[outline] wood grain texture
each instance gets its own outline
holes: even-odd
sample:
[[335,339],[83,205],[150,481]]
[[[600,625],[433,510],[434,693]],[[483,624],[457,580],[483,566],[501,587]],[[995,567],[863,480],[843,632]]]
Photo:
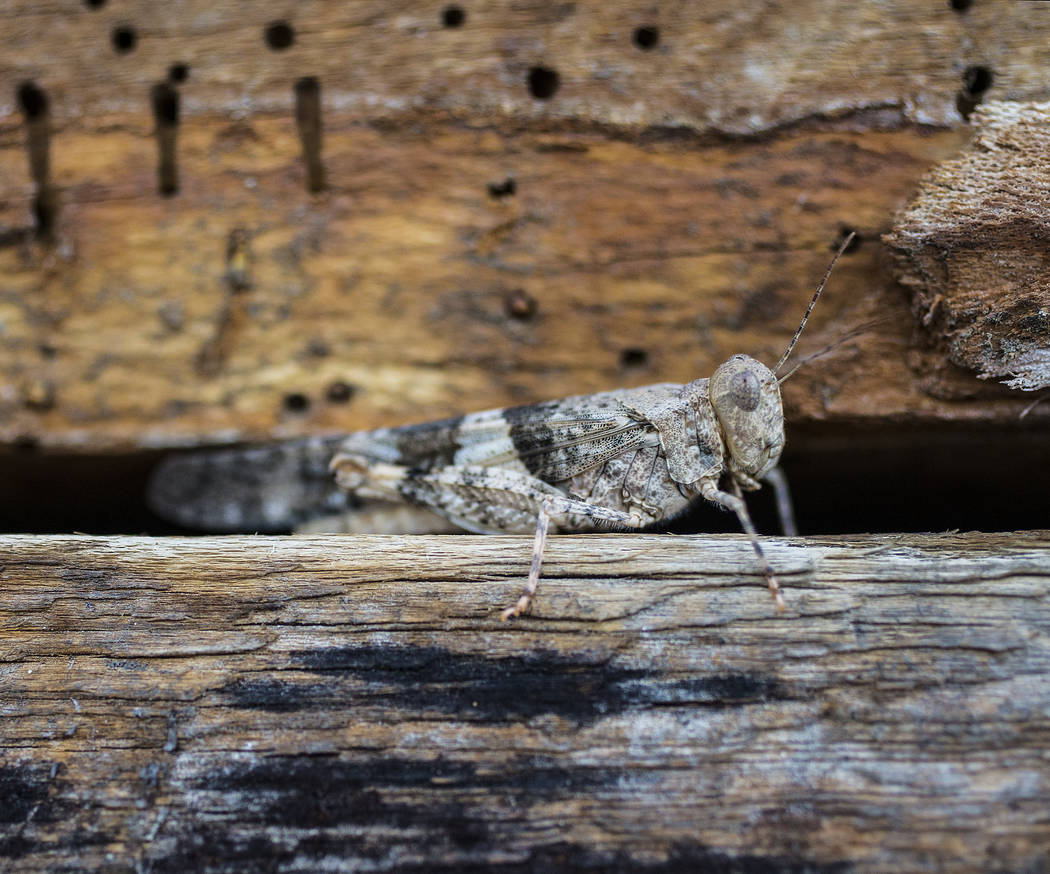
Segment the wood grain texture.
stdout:
[[976,372],[982,378],[999,379],[1014,388],[1034,390],[1050,386],[1050,265],[1046,254],[1050,222],[1050,103],[992,103],[978,109],[973,117],[976,137],[963,153],[941,164],[925,179],[914,202],[901,215],[887,239],[899,265],[902,283],[913,292],[913,311],[934,345],[943,350],[951,362]]
[[[877,240],[926,170],[966,143],[958,101],[975,66],[992,71],[991,84],[966,99],[1047,97],[1040,48],[1050,39],[1050,9],[1042,3],[976,4],[963,14],[945,4],[728,1],[635,8],[626,4],[471,3],[460,28],[442,27],[443,3],[297,3],[286,17],[294,42],[283,52],[267,48],[263,31],[285,13],[261,3],[191,3],[162,8],[150,3],[53,6],[10,1],[0,7],[9,45],[0,61],[0,81],[41,88],[47,112],[34,118],[17,98],[0,104],[0,442],[86,452],[214,443],[398,424],[489,407],[707,374],[731,352],[777,358],[843,227],[856,228],[865,242],[840,267],[809,339],[812,350],[877,316],[888,320],[787,384],[788,415],[798,422],[1014,422],[1025,402],[960,370],[950,390],[926,385],[930,351],[916,339],[907,306]],[[302,77],[317,77],[320,92],[323,193],[309,193],[293,94]],[[25,147],[46,117],[51,154],[46,186],[31,179]],[[560,86],[547,100],[530,96],[527,75],[537,65],[558,71]],[[177,195],[161,197],[158,147],[174,143]],[[659,42],[647,52],[631,43],[640,26],[657,27]],[[119,54],[111,41],[119,27],[135,29],[135,49]],[[33,217],[43,203],[54,225],[37,239]],[[155,100],[160,84],[178,96],[177,112]]]
[[505,626],[494,617],[518,593],[529,538],[172,538],[0,537],[0,718],[4,741],[0,770],[0,856],[11,870],[271,871],[360,870],[957,872],[1042,871],[1050,844],[1050,532],[768,540],[770,560],[783,576],[790,610],[775,615],[744,537],[579,536],[553,539],[533,616]]

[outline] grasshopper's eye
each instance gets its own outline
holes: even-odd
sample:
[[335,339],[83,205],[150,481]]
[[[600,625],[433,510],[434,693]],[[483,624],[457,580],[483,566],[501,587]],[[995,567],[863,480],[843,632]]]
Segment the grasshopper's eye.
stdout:
[[747,370],[742,370],[733,375],[730,380],[729,392],[735,406],[746,412],[754,411],[758,406],[760,399],[760,387],[758,378],[755,374]]

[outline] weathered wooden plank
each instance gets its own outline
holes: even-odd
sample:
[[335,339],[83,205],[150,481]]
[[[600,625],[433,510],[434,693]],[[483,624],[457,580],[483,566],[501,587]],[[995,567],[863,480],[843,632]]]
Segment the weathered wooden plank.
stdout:
[[553,539],[534,615],[506,626],[495,618],[516,592],[529,550],[528,538],[0,538],[0,795],[0,855],[16,870],[484,870],[1035,871],[1048,863],[1050,790],[1050,532],[769,540],[767,549],[786,582],[789,611],[775,614],[744,537],[585,536]]
[[[984,66],[994,78],[981,89],[1018,99],[1046,94],[1045,80],[1032,48],[1050,41],[1050,17],[1044,3],[974,3],[956,12],[949,3],[916,4],[901,0],[876,0],[857,10],[832,0],[803,0],[790,4],[717,0],[640,5],[617,0],[603,3],[500,2],[487,0],[458,4],[361,0],[349,6],[308,0],[283,8],[248,0],[220,4],[191,0],[169,7],[142,0],[105,4],[50,4],[10,0],[0,9],[6,40],[0,80],[12,83],[30,79],[55,92],[55,117],[65,126],[91,125],[94,117],[115,112],[138,113],[146,126],[151,87],[170,78],[173,64],[185,67],[175,78],[185,92],[187,113],[236,112],[245,115],[290,109],[292,83],[301,76],[318,76],[339,112],[375,119],[427,116],[479,123],[675,128],[745,135],[830,116],[856,114],[864,126],[901,123],[952,125],[958,121],[960,92],[975,90],[966,68]],[[448,27],[443,12],[452,5],[464,13],[460,26]],[[0,105],[0,119],[16,109],[6,101]],[[650,28],[650,40],[638,39],[637,28]],[[557,75],[536,78],[537,67]],[[267,32],[276,23],[284,33]]]
[[[105,199],[68,205],[73,261],[50,255],[46,274],[12,248],[0,252],[6,266],[0,433],[5,441],[31,440],[50,448],[119,448],[244,439],[402,423],[509,403],[708,374],[728,355],[742,350],[770,360],[778,357],[828,259],[834,228],[847,224],[877,238],[928,162],[946,154],[947,140],[892,134],[804,136],[683,156],[676,147],[637,147],[586,138],[586,173],[572,153],[544,151],[542,137],[514,158],[500,146],[479,173],[471,134],[449,135],[443,144],[407,142],[394,134],[328,135],[335,161],[344,145],[350,164],[377,150],[389,159],[355,196],[339,195],[303,228],[309,200],[295,179],[249,191],[238,172],[198,180],[178,201]],[[965,389],[980,402],[967,406],[926,393],[913,364],[911,315],[876,247],[866,245],[842,262],[806,341],[811,351],[877,316],[888,320],[788,383],[786,400],[792,420],[1015,420],[1024,401],[969,378]],[[236,296],[227,285],[229,235],[244,231],[250,240],[252,288]],[[511,206],[493,202],[484,184],[506,177],[505,160],[530,167]],[[418,161],[432,167],[427,190],[403,191]],[[140,191],[151,186],[152,159],[142,152]],[[509,302],[519,294],[536,305],[519,316]],[[406,226],[405,195],[414,202],[412,227]],[[199,146],[204,161],[210,135],[202,130]],[[289,143],[285,163],[298,160]],[[781,185],[765,184],[776,170]]]
[[[11,90],[0,114],[0,443],[89,451],[217,442],[393,424],[515,402],[705,374],[730,352],[776,356],[841,227],[857,228],[866,241],[844,266],[818,317],[813,349],[877,314],[890,320],[788,384],[788,413],[798,421],[1014,422],[1025,402],[965,375],[928,385],[931,365],[874,240],[929,165],[953,153],[968,137],[959,111],[986,97],[1045,98],[1045,77],[1036,52],[1050,27],[1046,4],[914,4],[888,0],[848,11],[832,1],[675,4],[638,9],[627,4],[462,3],[460,26],[445,26],[447,4],[294,4],[292,45],[274,52],[263,34],[280,17],[269,4],[184,2],[172,10],[149,3],[46,5],[11,2],[0,8],[8,40],[0,71]],[[320,82],[325,193],[308,194],[293,94],[304,75]],[[48,185],[33,185],[25,146],[51,131]],[[175,142],[176,197],[158,194],[158,143]],[[547,100],[529,94],[528,75],[536,65],[558,70],[560,86]],[[657,43],[648,51],[631,42],[637,27],[656,27]],[[138,34],[132,51],[115,49],[122,27]],[[43,208],[51,223],[34,243],[34,216]],[[179,107],[155,98],[162,83]],[[28,83],[45,97],[26,100]]]

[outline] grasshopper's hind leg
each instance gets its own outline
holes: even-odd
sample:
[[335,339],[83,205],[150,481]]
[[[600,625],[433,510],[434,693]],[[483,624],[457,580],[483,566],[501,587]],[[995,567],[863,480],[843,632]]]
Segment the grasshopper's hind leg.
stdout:
[[501,619],[506,620],[527,610],[538,587],[544,547],[552,519],[587,520],[591,523],[643,527],[654,520],[640,514],[630,514],[569,497],[555,487],[531,475],[501,467],[448,465],[428,472],[372,460],[353,453],[340,453],[331,461],[338,485],[363,497],[405,502],[424,507],[468,530],[483,533],[523,533],[535,531],[529,575],[524,592],[514,606],[502,611]]
[[634,528],[644,527],[652,520],[567,497],[553,496],[545,499],[538,508],[537,523],[529,574],[524,591],[514,606],[505,609],[500,616],[502,621],[518,616],[528,609],[538,587],[544,549],[551,517],[584,517],[595,522]]

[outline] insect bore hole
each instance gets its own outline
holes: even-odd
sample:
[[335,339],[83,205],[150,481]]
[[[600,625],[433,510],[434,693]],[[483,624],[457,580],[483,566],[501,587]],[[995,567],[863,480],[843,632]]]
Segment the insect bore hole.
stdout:
[[970,66],[965,69],[963,75],[963,87],[965,92],[973,96],[977,96],[981,95],[991,87],[994,78],[994,74],[988,67],[978,65],[976,66]]
[[325,391],[325,398],[330,403],[340,404],[349,402],[354,396],[356,392],[356,388],[352,385],[343,381],[336,381],[329,384]]
[[642,26],[635,29],[632,36],[632,41],[636,48],[645,51],[651,50],[657,46],[659,42],[659,29],[654,26]]
[[962,80],[962,87],[956,99],[956,107],[963,119],[968,121],[973,111],[982,100],[984,95],[992,85],[994,80],[994,73],[990,68],[980,65],[966,67],[963,73]]
[[132,27],[128,25],[121,25],[114,28],[111,33],[111,43],[114,50],[119,54],[127,54],[133,52],[137,44],[138,38],[136,30]]
[[321,155],[322,141],[322,121],[321,88],[318,78],[314,76],[305,76],[297,80],[294,87],[296,121],[299,131],[306,174],[306,187],[309,192],[316,193],[324,190],[326,186],[324,168]]
[[643,367],[647,365],[649,361],[649,356],[646,350],[638,348],[627,348],[620,351],[619,362],[621,367],[627,369],[635,369]]
[[156,127],[156,134],[158,149],[158,191],[164,197],[171,197],[178,193],[178,175],[176,149],[176,132],[179,120],[179,94],[175,87],[166,81],[153,86],[150,94],[152,110]]
[[461,27],[464,23],[466,18],[466,13],[459,5],[449,5],[444,8],[442,12],[441,19],[443,27],[452,29]]
[[158,125],[174,126],[178,124],[179,116],[179,96],[177,91],[170,85],[166,83],[160,83],[151,90],[151,102],[155,120]]
[[84,0],[84,4],[87,8],[92,9],[99,9],[106,5],[106,0]]
[[487,189],[489,196],[495,199],[501,199],[512,196],[516,193],[516,182],[512,177],[508,177],[504,181],[497,183],[493,182],[488,184]]
[[961,14],[969,11],[973,4],[973,0],[949,0],[949,5],[952,10]]
[[49,100],[46,93],[33,82],[24,82],[17,89],[16,100],[25,120],[27,132],[26,145],[29,161],[30,172],[35,188],[32,204],[35,231],[38,238],[46,240],[51,239],[58,213],[58,197],[50,178],[50,147]]
[[20,109],[27,121],[35,121],[48,113],[48,99],[46,93],[33,82],[25,82],[18,87],[17,94],[17,101]]
[[551,98],[560,87],[560,77],[557,71],[547,67],[537,66],[530,69],[527,78],[528,91],[532,97],[539,100],[546,100]]
[[507,293],[504,298],[504,311],[508,317],[520,321],[526,321],[535,317],[538,307],[537,300],[522,289],[516,289]]
[[286,21],[276,21],[268,24],[264,30],[264,39],[266,44],[271,50],[280,51],[287,49],[293,45],[295,38],[294,30]]
[[294,392],[284,396],[283,401],[283,406],[286,411],[298,414],[306,412],[310,406],[310,400],[304,393]]
[[169,81],[174,84],[181,84],[187,80],[189,73],[189,67],[184,63],[176,63],[169,66],[168,77]]

